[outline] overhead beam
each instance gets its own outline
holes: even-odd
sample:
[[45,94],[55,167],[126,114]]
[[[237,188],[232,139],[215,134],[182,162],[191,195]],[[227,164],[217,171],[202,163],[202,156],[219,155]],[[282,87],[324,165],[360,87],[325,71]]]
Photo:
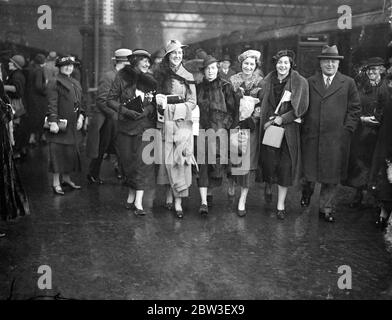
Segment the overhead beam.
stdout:
[[[164,2],[157,2],[154,0],[128,0],[123,3],[123,10],[127,10],[135,12],[180,13],[190,14],[211,15],[240,16],[254,16],[289,17],[305,17],[310,7],[312,13],[317,12],[324,12],[331,11],[331,6],[321,5],[306,5],[292,4],[260,2],[250,2],[216,1],[194,0],[181,1],[179,0],[171,0]],[[206,6],[200,6],[203,2]]]

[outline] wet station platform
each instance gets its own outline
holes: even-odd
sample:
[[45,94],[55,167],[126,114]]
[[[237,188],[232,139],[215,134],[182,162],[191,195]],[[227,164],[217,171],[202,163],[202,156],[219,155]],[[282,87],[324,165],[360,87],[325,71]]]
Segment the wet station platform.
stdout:
[[[246,218],[236,216],[235,203],[229,202],[225,187],[214,191],[213,207],[207,218],[198,215],[199,197],[195,182],[192,187],[191,196],[184,204],[184,219],[180,220],[162,207],[164,190],[158,187],[155,192],[149,191],[145,200],[148,213],[145,217],[138,217],[124,207],[128,190],[115,178],[111,161],[104,161],[102,176],[106,183],[102,186],[88,185],[86,178],[87,159],[84,159],[84,172],[73,179],[84,187],[79,191],[68,191],[65,196],[55,196],[50,188],[51,177],[47,172],[47,148],[42,147],[29,150],[29,157],[19,165],[20,173],[30,200],[32,215],[2,226],[8,236],[0,240],[0,299],[27,299],[38,296],[59,294],[63,297],[77,299],[290,299],[392,299],[392,230],[382,233],[374,227],[375,209],[352,210],[346,205],[353,194],[353,190],[343,188],[339,194],[339,203],[336,224],[329,224],[319,219],[316,203],[318,197],[314,196],[310,208],[300,208],[300,193],[298,188],[290,190],[287,204],[288,216],[283,222],[276,219],[273,204],[265,204],[262,184],[257,185],[249,192]],[[37,283],[40,276],[37,272],[41,265],[51,266],[52,274],[52,290],[39,290]],[[341,265],[350,266],[352,273],[352,290],[341,290],[338,286],[339,275],[338,270]]]

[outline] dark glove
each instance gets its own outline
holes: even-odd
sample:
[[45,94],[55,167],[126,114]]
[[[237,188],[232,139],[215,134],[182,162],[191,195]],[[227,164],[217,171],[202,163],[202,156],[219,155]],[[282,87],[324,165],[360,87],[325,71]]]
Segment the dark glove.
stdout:
[[123,115],[128,118],[135,120],[139,119],[142,115],[142,114],[133,110],[129,110],[125,108],[122,108],[122,112],[121,110],[122,115]]

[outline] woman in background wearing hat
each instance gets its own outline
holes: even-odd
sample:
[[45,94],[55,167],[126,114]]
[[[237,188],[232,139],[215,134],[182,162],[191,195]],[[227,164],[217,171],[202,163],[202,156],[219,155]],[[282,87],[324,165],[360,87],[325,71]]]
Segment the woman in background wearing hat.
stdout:
[[356,189],[356,193],[353,200],[350,204],[350,207],[355,208],[360,207],[369,184],[369,175],[383,111],[389,100],[389,91],[386,82],[381,76],[380,67],[384,65],[384,59],[377,57],[373,57],[368,60],[364,68],[366,74],[365,83],[361,86],[359,91],[361,104],[361,114],[360,121],[355,132],[354,132],[351,144],[349,165],[348,168],[348,178],[346,184]]
[[30,138],[29,143],[34,145],[40,141],[43,131],[44,120],[47,109],[48,101],[47,102],[46,90],[47,80],[45,76],[44,68],[46,59],[43,54],[37,54],[34,58],[34,62],[29,71],[26,88],[27,92],[27,100],[28,118]]
[[[301,171],[300,125],[297,119],[301,117],[306,113],[309,103],[309,87],[306,79],[293,69],[295,56],[294,52],[290,50],[281,50],[273,58],[273,63],[276,69],[268,74],[264,80],[263,87],[263,91],[260,97],[262,99],[261,110],[260,135],[260,141],[262,141],[265,130],[271,125],[281,126],[285,129],[283,139],[280,148],[262,145],[260,152],[261,168],[263,179],[268,185],[278,184],[277,218],[284,219],[286,214],[285,207],[285,200],[287,195],[288,187],[299,182]],[[287,90],[291,93],[291,97],[281,100]],[[276,108],[282,100],[281,106],[276,114]]]
[[[28,127],[25,114],[26,110],[25,92],[26,88],[26,80],[22,70],[25,65],[25,60],[23,56],[19,55],[14,55],[9,62],[9,69],[10,73],[4,83],[4,89],[11,100],[15,113],[13,122],[14,126],[14,138],[15,142],[14,151],[14,157],[17,159],[27,155],[26,147],[28,143]],[[18,109],[14,103],[21,100],[22,104],[18,104]]]
[[[204,60],[202,70],[204,74],[203,81],[197,85],[197,99],[200,110],[200,129],[208,130],[213,129],[220,137],[219,131],[225,130],[228,138],[228,131],[232,126],[236,116],[237,105],[235,93],[231,83],[221,78],[218,74],[218,62],[213,56],[207,56]],[[219,153],[222,152],[227,156],[229,151],[222,148],[219,138],[216,143],[216,146],[212,145],[216,154],[216,164],[208,164],[208,158],[211,142],[209,139],[205,139],[205,148],[204,157],[201,163],[198,158],[199,168],[198,183],[201,199],[201,205],[199,211],[202,214],[208,214],[208,208],[211,204],[212,194],[208,200],[207,194],[209,190],[215,187],[221,186],[223,178],[226,172],[226,163],[220,163],[220,161],[227,157]],[[195,147],[195,155],[197,151]]]
[[[175,138],[171,141],[164,141],[164,163],[158,166],[157,184],[167,186],[166,197],[166,209],[173,210],[173,194],[174,196],[174,208],[178,218],[183,218],[182,198],[189,196],[189,188],[192,182],[191,159],[193,155],[192,111],[196,106],[196,90],[193,75],[184,68],[183,63],[183,48],[186,47],[177,40],[171,40],[167,43],[165,56],[155,76],[158,82],[158,88],[157,92],[166,95],[177,95],[180,102],[175,104],[168,104],[164,112],[164,118],[163,131],[168,132]],[[161,138],[165,139],[164,134]]]
[[[117,74],[107,97],[107,105],[114,110],[118,112],[118,146],[120,159],[125,175],[125,185],[129,187],[129,191],[126,204],[126,208],[134,211],[135,215],[142,216],[146,214],[143,208],[143,201],[144,191],[154,188],[155,182],[154,164],[146,164],[142,158],[143,150],[149,143],[141,139],[144,131],[154,127],[155,106],[152,103],[152,94],[156,89],[156,81],[148,71],[151,65],[151,57],[150,53],[142,49],[135,49],[132,54],[128,57],[130,64],[121,69]],[[143,105],[143,110],[134,110],[125,106],[124,103],[139,97]]]
[[[47,91],[48,103],[48,110],[47,114],[49,126],[49,132],[47,138],[49,145],[49,171],[53,173],[53,190],[56,195],[65,195],[60,183],[73,189],[78,189],[82,188],[71,181],[70,173],[81,170],[78,142],[79,131],[82,129],[84,118],[84,109],[82,105],[82,89],[79,82],[71,76],[76,63],[74,57],[70,56],[64,56],[58,58],[56,65],[59,69],[59,74],[48,83]],[[60,130],[59,123],[62,119],[67,121],[65,130]],[[60,174],[63,178],[60,182]]]
[[[257,104],[254,111],[250,117],[243,119],[239,122],[239,127],[242,129],[250,129],[250,135],[248,143],[248,148],[246,158],[249,154],[250,165],[249,168],[242,169],[234,168],[232,165],[231,173],[235,170],[235,174],[230,174],[229,175],[229,188],[228,193],[232,198],[235,194],[235,183],[239,184],[241,188],[241,192],[238,204],[237,213],[240,217],[246,215],[246,207],[245,209],[246,200],[249,188],[255,179],[258,163],[259,135],[260,108]],[[234,75],[230,79],[238,98],[245,96],[257,97],[262,87],[262,82],[263,78],[255,72],[260,62],[261,52],[254,50],[247,50],[241,54],[238,58],[241,65],[242,72]]]

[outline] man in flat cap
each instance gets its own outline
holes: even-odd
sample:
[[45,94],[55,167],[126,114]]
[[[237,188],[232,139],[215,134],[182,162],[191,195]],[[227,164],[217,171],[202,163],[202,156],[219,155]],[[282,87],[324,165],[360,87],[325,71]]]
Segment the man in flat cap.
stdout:
[[[101,184],[104,182],[100,177],[100,170],[104,154],[105,154],[110,146],[113,146],[114,152],[118,155],[116,144],[116,113],[106,105],[106,99],[116,75],[125,65],[129,64],[128,58],[132,53],[132,51],[128,49],[117,49],[112,59],[115,64],[114,68],[104,74],[99,83],[96,101],[96,105],[92,108],[89,121],[89,127],[88,131],[86,152],[88,157],[92,159],[89,166],[89,171],[87,178],[90,183]],[[121,173],[117,170],[118,178],[121,178]]]
[[319,214],[326,222],[334,222],[334,201],[338,184],[346,180],[347,174],[351,136],[357,125],[361,111],[359,94],[353,79],[338,72],[339,63],[344,57],[339,55],[337,46],[324,46],[319,57],[321,72],[308,79],[309,87],[309,107],[304,119],[301,135],[302,157],[303,169],[305,181],[303,185],[301,204],[304,207],[308,206],[314,189],[315,182],[321,183]]

